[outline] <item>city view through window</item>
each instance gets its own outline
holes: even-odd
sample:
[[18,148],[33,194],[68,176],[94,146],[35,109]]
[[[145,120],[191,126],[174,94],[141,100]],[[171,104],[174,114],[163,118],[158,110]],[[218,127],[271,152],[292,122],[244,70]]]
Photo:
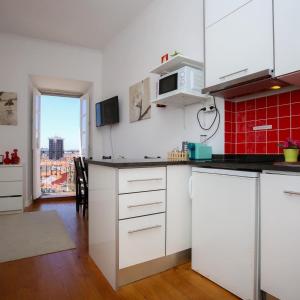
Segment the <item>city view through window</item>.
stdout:
[[41,191],[43,195],[63,194],[66,195],[75,193],[75,170],[73,158],[80,154],[80,99],[54,96],[42,96],[41,101],[41,163],[40,167],[41,181]]

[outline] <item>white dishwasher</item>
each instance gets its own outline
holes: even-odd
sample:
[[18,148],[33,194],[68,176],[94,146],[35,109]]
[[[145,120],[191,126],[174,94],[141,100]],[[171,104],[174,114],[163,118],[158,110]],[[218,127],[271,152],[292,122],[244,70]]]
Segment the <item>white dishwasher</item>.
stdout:
[[243,299],[248,299],[255,300],[259,299],[258,262],[259,232],[259,199],[258,184],[259,173],[253,172],[218,169],[202,168],[193,168],[192,173],[190,190],[192,201],[192,269],[213,281],[224,288]]

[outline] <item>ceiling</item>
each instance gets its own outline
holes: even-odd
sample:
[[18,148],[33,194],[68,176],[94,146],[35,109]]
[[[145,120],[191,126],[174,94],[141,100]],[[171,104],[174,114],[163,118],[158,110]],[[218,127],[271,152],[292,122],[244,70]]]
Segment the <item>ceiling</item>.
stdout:
[[110,39],[114,37],[123,28],[153,0],[0,0],[0,32],[17,34],[29,37],[59,42],[91,48],[102,49]]

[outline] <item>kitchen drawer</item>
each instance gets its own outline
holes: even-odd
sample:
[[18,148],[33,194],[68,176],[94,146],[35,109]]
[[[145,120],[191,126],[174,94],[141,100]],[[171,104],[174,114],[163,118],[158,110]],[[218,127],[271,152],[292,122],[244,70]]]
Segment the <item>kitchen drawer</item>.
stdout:
[[124,220],[119,221],[119,269],[125,268],[130,266],[148,261],[165,256],[165,213],[159,214]]
[[7,181],[22,181],[23,175],[23,168],[19,166],[14,166],[16,167],[11,166],[5,167],[1,166],[3,167],[0,167],[0,182]]
[[154,167],[152,168],[145,168],[123,169],[119,169],[119,194],[126,193],[138,192],[166,189],[166,167]]
[[146,215],[157,213],[165,212],[165,200],[166,196],[165,194],[165,190],[158,191],[153,191],[137,193],[119,195],[119,219],[122,219],[134,217]]
[[18,210],[22,210],[23,208],[23,200],[22,196],[18,196],[20,197],[5,197],[1,198],[0,196],[0,212],[11,211]]
[[0,182],[0,196],[13,196],[11,195],[17,196],[21,196],[22,194],[23,184],[21,181],[18,181],[14,182]]

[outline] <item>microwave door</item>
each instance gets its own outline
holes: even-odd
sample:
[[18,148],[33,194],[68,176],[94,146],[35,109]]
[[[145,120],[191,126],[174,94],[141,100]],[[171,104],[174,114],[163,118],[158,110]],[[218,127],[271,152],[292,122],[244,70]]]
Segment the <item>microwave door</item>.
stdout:
[[159,95],[163,95],[164,94],[178,89],[178,73],[176,72],[159,80]]

